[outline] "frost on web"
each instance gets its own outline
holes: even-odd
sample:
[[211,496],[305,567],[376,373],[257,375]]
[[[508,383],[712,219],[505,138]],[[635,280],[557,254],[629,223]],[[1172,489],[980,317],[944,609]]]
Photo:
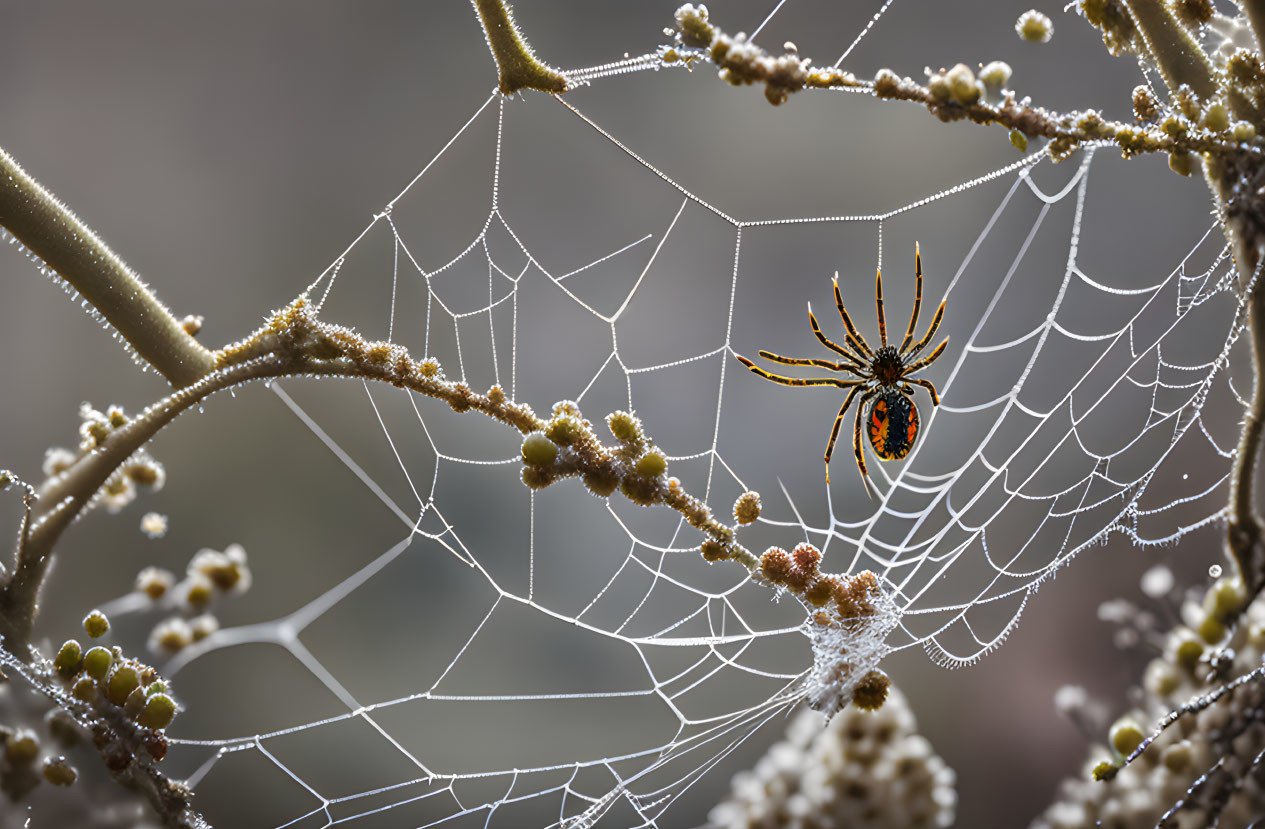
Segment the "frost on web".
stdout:
[[[1087,151],[1057,168],[1037,155],[1005,160],[889,211],[816,217],[708,197],[687,162],[663,170],[605,125],[621,114],[582,89],[566,98],[489,99],[306,291],[324,318],[438,360],[447,376],[549,412],[556,401],[573,400],[597,427],[609,411],[634,410],[668,459],[669,472],[723,517],[745,489],[762,492],[763,517],[737,536],[752,551],[810,541],[822,550],[824,571],[880,576],[875,622],[856,629],[823,626],[733,562],[703,562],[697,532],[672,511],[593,497],[574,479],[532,493],[521,484],[520,436],[495,422],[396,390],[328,382],[275,384],[272,390],[377,503],[370,550],[311,550],[309,574],[336,573],[283,616],[221,630],[163,666],[198,715],[178,719],[169,762],[184,765],[210,817],[249,815],[251,825],[674,825],[693,786],[720,769],[754,732],[805,700],[832,712],[859,677],[895,650],[922,646],[942,665],[965,664],[1002,642],[1035,589],[1078,553],[1118,531],[1141,544],[1169,543],[1220,516],[1241,397],[1231,380],[1241,322],[1240,292],[1215,225],[1173,229],[1162,269],[1146,256],[1122,257],[1109,213],[1121,205],[1113,159]],[[830,274],[839,269],[846,302],[869,333],[875,264],[884,266],[889,325],[898,329],[911,302],[914,240],[923,244],[926,307],[948,300],[949,351],[930,373],[943,399],[935,410],[919,391],[923,435],[905,462],[871,465],[878,496],[867,501],[846,450],[836,452],[830,489],[819,460],[838,400],[823,392],[775,387],[748,374],[732,356],[762,349],[807,356],[815,346],[803,307],[807,300],[830,327]],[[582,75],[594,85],[624,83],[636,60]],[[583,182],[590,202],[554,204],[559,178]],[[237,659],[254,682],[227,690],[211,680]],[[236,793],[253,784],[268,796],[245,811]],[[602,215],[579,234],[567,221],[589,210]],[[450,193],[483,192],[476,210]]]

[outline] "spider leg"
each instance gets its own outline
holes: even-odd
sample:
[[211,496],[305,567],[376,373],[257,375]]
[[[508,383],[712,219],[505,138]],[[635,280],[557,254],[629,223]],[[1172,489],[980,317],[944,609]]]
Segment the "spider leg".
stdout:
[[[823,334],[818,323],[810,308],[809,313],[810,321],[813,332],[820,342],[828,348],[862,366],[866,363],[866,360],[844,347],[839,345],[828,338]],[[856,349],[855,343],[849,338],[844,342]]]
[[872,498],[869,485],[869,478],[864,456],[861,440],[862,414],[864,411],[866,402],[876,395],[876,390],[872,389],[863,395],[857,406],[854,424],[854,436],[853,441],[854,455],[861,474],[867,497]]
[[877,314],[881,343],[882,348],[887,346],[886,326],[882,285],[881,269],[876,269],[876,302]]
[[860,371],[860,367],[849,364],[832,362],[827,360],[806,358],[791,358],[761,349],[759,355],[767,359],[787,365],[793,365],[812,366],[838,372],[847,372],[859,377],[863,377]]
[[902,368],[902,374],[906,376],[924,368],[936,360],[943,352],[948,343],[948,337],[927,356],[917,361]]
[[738,360],[748,367],[751,371],[769,381],[789,386],[830,386],[840,388],[851,388],[862,383],[862,380],[847,381],[830,378],[791,378],[771,373],[757,366],[748,359],[740,355],[735,354]]
[[856,329],[843,303],[838,283],[838,273],[836,272],[833,281],[834,296],[839,313],[851,338],[848,342],[859,350],[860,354],[868,359],[873,357],[873,351]]
[[[929,380],[921,379],[914,379],[909,381],[914,384],[922,386],[928,390],[932,400],[933,406],[939,406],[939,396],[934,386]],[[912,389],[909,389],[909,393],[912,393]]]
[[906,353],[902,354],[903,359],[910,359],[917,355],[931,340],[938,328],[941,322],[947,300],[941,303],[926,334]]
[[858,392],[860,391],[861,386],[855,386],[849,391],[842,404],[834,421],[830,437],[825,451],[826,479],[827,485],[829,482],[829,463],[845,412]]
[[899,349],[899,353],[903,354],[913,340],[914,333],[920,310],[922,295],[922,272],[919,246],[916,241],[916,289],[912,313],[905,336]]

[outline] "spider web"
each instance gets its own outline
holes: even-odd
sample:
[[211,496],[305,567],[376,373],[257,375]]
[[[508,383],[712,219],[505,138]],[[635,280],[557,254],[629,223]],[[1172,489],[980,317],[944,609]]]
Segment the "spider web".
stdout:
[[[439,359],[447,375],[480,390],[495,384],[543,414],[558,400],[574,400],[595,424],[614,409],[634,409],[682,482],[722,516],[747,488],[763,493],[764,515],[738,536],[752,550],[810,540],[823,549],[826,570],[879,572],[897,608],[891,635],[874,646],[886,653],[921,646],[941,665],[965,665],[1003,642],[1038,587],[1080,552],[1119,532],[1138,545],[1171,544],[1223,515],[1232,447],[1247,390],[1232,383],[1243,322],[1239,288],[1216,224],[1181,225],[1136,254],[1113,217],[1132,209],[1166,222],[1165,201],[1138,196],[1117,181],[1126,165],[1091,147],[1066,163],[989,153],[979,169],[885,211],[810,216],[773,198],[749,204],[695,187],[708,156],[674,157],[668,165],[623,139],[639,85],[688,82],[645,56],[571,73],[587,85],[562,99],[489,97],[307,290],[324,317]],[[210,820],[227,826],[679,826],[683,795],[727,761],[753,733],[805,699],[813,660],[801,607],[750,581],[739,565],[701,561],[698,534],[672,511],[595,498],[573,480],[534,493],[520,484],[519,436],[483,418],[396,390],[294,381],[270,389],[375,503],[376,519],[360,549],[310,549],[293,612],[223,629],[163,666],[189,709],[172,730],[171,773],[187,773]],[[911,302],[914,239],[922,242],[926,306],[947,299],[948,352],[926,373],[942,394],[937,409],[918,391],[923,432],[907,460],[869,463],[878,497],[866,500],[842,435],[829,488],[819,460],[839,397],[767,384],[739,367],[734,352],[820,356],[802,306],[808,300],[832,336],[829,279],[835,268],[854,317],[873,342],[871,268],[884,267],[889,327],[899,332]],[[890,1],[840,44],[843,62],[881,20]],[[714,78],[693,77],[702,97],[717,94]],[[866,101],[819,95],[830,108]],[[449,196],[478,189],[477,208]],[[561,178],[582,183],[565,197],[554,185]]]

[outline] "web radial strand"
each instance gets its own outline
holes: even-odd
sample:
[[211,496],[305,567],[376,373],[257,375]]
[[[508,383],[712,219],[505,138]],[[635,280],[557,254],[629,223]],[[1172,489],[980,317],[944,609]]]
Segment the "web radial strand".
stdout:
[[[354,324],[368,338],[387,337],[481,394],[493,386],[547,418],[558,401],[575,401],[606,444],[608,412],[634,411],[680,483],[728,522],[733,501],[749,488],[762,492],[761,520],[736,532],[751,550],[813,542],[827,571],[881,576],[885,627],[843,651],[876,665],[892,651],[921,646],[937,665],[961,667],[997,647],[1014,631],[1037,588],[1078,554],[1116,534],[1138,545],[1170,544],[1221,519],[1235,425],[1243,412],[1242,299],[1216,225],[1176,231],[1162,267],[1131,268],[1101,252],[1118,242],[1094,205],[1120,206],[1094,184],[1099,166],[1122,163],[1088,151],[1056,167],[1036,153],[928,186],[902,203],[827,203],[813,216],[707,185],[697,155],[663,159],[651,133],[591,99],[529,97],[480,107],[307,291],[327,320]],[[326,383],[292,381],[272,391],[315,439],[299,463],[327,464],[302,478],[350,478],[359,499],[342,508],[373,514],[362,539],[314,544],[291,577],[305,590],[281,615],[225,627],[163,666],[177,687],[193,687],[224,658],[258,647],[295,704],[259,723],[249,700],[212,734],[172,735],[198,783],[229,788],[250,771],[266,774],[287,814],[274,825],[433,825],[462,815],[489,825],[668,826],[701,823],[691,788],[706,775],[721,773],[750,738],[805,700],[829,708],[827,663],[803,605],[754,582],[738,563],[702,561],[699,532],[673,510],[594,496],[574,477],[532,492],[522,484],[522,435],[475,414],[403,391],[371,387],[347,409]],[[851,414],[843,420],[827,489],[820,460],[844,391],[779,387],[743,369],[734,354],[830,358],[802,316],[805,301],[829,308],[833,272],[865,338],[877,343],[871,268],[886,244],[885,313],[905,321],[915,289],[907,270],[916,240],[923,251],[923,319],[944,300],[948,349],[926,372],[942,403],[916,389],[922,428],[909,456],[889,463],[867,454],[875,500],[867,500],[851,456]],[[633,83],[606,79],[653,66],[648,56],[569,73],[579,83]],[[556,204],[551,186],[578,182],[576,204]],[[886,20],[887,0],[843,54]],[[843,343],[842,321],[821,316],[824,336]],[[344,751],[319,753],[320,740],[334,740]],[[478,197],[454,199],[454,180]]]

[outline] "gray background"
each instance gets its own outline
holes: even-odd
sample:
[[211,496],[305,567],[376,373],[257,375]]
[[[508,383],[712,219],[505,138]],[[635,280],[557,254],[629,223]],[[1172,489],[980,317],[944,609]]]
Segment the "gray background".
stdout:
[[[243,336],[310,282],[476,110],[494,84],[494,69],[468,3],[4,3],[0,16],[0,143],[112,244],[177,312],[207,315],[201,341],[213,346]],[[126,592],[140,567],[154,562],[178,571],[197,548],[239,542],[250,552],[256,587],[221,609],[225,624],[274,619],[342,580],[404,535],[397,521],[261,386],[216,398],[160,435],[153,452],[169,466],[169,486],[115,518],[95,513],[64,538],[38,632],[60,642],[90,606]],[[775,110],[756,89],[733,89],[700,71],[632,75],[576,91],[570,100],[645,157],[722,209],[745,218],[884,212],[1016,159],[1003,129],[941,124],[912,107],[883,106],[853,95],[801,95]],[[1021,826],[1049,801],[1061,776],[1079,773],[1086,742],[1051,704],[1058,685],[1077,682],[1119,706],[1145,658],[1115,650],[1094,609],[1104,598],[1138,598],[1137,576],[1160,559],[1199,579],[1217,556],[1215,531],[1167,549],[1139,551],[1118,540],[1087,553],[1041,592],[1004,648],[967,671],[943,672],[916,650],[899,654],[888,669],[913,702],[922,730],[959,775],[959,826]],[[509,102],[502,206],[533,252],[565,272],[667,224],[680,198],[541,95]],[[80,400],[138,409],[163,394],[164,382],[131,366],[130,358],[12,248],[2,250],[0,463],[36,479],[45,447],[74,442]],[[1005,59],[1015,67],[1014,88],[1053,108],[1098,107],[1126,119],[1137,66],[1107,57],[1092,29],[1048,4],[1057,35],[1046,47],[1022,43],[1011,29],[1026,4],[910,2],[896,3],[847,63],[861,76],[885,66],[919,77],[923,66]],[[444,664],[489,606],[463,597],[461,575],[418,563],[320,620],[309,643],[363,703],[426,690],[408,666]],[[828,308],[825,277],[834,267],[866,274],[877,256],[875,225],[823,226],[744,238],[744,295],[735,309],[734,349],[810,353],[802,301]],[[1207,197],[1201,182],[1177,180],[1158,158],[1122,165],[1111,150],[1100,152],[1090,196],[1102,197],[1087,250],[1113,275],[1147,284],[1173,267],[1207,225]],[[301,669],[263,648],[215,652],[179,678],[187,737],[240,736],[337,712]],[[692,207],[682,217],[704,274],[681,266],[672,287],[646,286],[647,305],[619,343],[632,366],[716,347],[697,333],[722,327],[733,233]],[[820,448],[834,410],[826,395],[785,398],[760,387],[763,410],[732,403],[721,449],[743,476],[764,465],[766,504],[779,479],[821,519]],[[676,4],[529,1],[516,10],[537,51],[562,67],[595,65],[653,49]],[[436,266],[470,241],[488,207],[493,109],[399,214],[401,230]],[[547,295],[524,314],[518,382],[537,411],[584,386],[586,347],[609,353],[609,334]],[[883,261],[890,274],[908,274],[912,239],[921,239],[930,282],[951,274],[1001,194],[995,187],[886,224]],[[217,825],[277,825],[313,805],[255,753],[239,754],[211,772],[198,800]],[[408,492],[359,385],[286,386],[402,504]],[[409,732],[413,710],[384,719],[434,755],[501,768],[541,760],[558,734],[469,716],[501,737],[492,761],[458,714]],[[522,496],[509,467],[451,469],[449,518],[485,550],[497,550],[492,525],[506,525],[505,543],[521,543]],[[564,644],[542,628],[539,651],[466,656],[469,687],[558,687],[611,655]],[[760,38],[831,63],[880,4],[790,1]],[[290,751],[333,791],[358,791],[408,776],[350,737],[318,729]],[[327,317],[381,336],[389,314],[390,238],[379,236],[342,276]],[[669,452],[704,449],[716,398],[690,396],[687,376],[637,391]],[[776,725],[759,732],[669,811],[666,825],[696,825],[738,770],[778,735]],[[510,458],[517,443],[499,430],[458,430],[432,407],[442,446],[453,455]],[[433,462],[406,401],[374,391],[423,486]],[[753,29],[773,3],[711,3],[713,18],[728,30]],[[848,447],[836,452],[836,512],[861,507]],[[172,531],[157,543],[136,532],[138,516],[151,507],[172,516]],[[570,710],[564,721],[580,733],[636,714]],[[589,501],[581,519],[597,539],[610,536],[610,520]],[[399,809],[372,825],[413,825],[435,817]],[[595,415],[619,404],[620,384],[593,392]],[[636,674],[601,662],[612,690],[633,686]],[[1034,253],[1061,269],[1067,234]],[[188,773],[207,756],[172,756],[173,774]],[[969,284],[951,334],[969,324]],[[974,265],[992,274],[1008,262],[1000,253]],[[1032,221],[1019,218],[997,238],[1025,234]],[[901,284],[888,307],[908,308],[908,284]],[[1043,169],[1052,184],[1072,173],[1071,165]],[[568,571],[555,571],[545,583],[565,593]],[[119,631],[139,648],[145,624]],[[553,537],[537,512],[537,547]],[[722,512],[732,496],[727,488],[712,503]],[[487,284],[476,262],[469,280]],[[788,439],[773,451],[768,433]]]

